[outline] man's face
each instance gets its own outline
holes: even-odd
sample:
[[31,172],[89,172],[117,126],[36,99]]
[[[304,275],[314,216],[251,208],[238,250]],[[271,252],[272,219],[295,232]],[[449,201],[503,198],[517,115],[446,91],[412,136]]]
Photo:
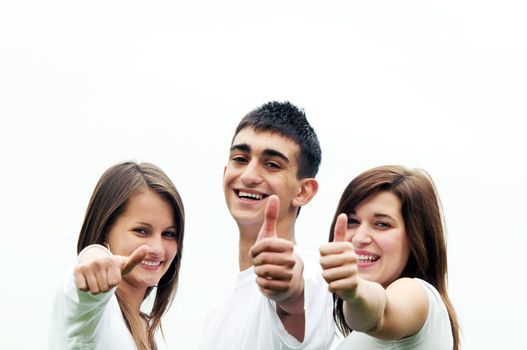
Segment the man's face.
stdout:
[[238,224],[259,224],[263,223],[264,211],[268,196],[275,193],[280,199],[280,207],[279,220],[289,217],[295,218],[298,207],[293,205],[293,200],[300,190],[301,180],[298,180],[296,175],[298,170],[297,157],[299,146],[291,140],[276,133],[266,131],[256,132],[251,127],[240,130],[233,141],[227,165],[225,166],[223,183],[226,202],[231,214]]

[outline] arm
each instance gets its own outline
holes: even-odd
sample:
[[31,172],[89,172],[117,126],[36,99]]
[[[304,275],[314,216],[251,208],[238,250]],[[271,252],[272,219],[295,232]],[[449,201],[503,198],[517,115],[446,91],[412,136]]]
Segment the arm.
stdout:
[[[119,329],[121,333],[127,331],[126,325],[122,321],[122,316],[117,301],[114,297],[114,286],[119,282],[108,280],[108,269],[112,269],[112,263],[124,263],[125,270],[118,269],[115,279],[120,280],[122,274],[127,272],[134,263],[143,259],[141,256],[148,247],[141,247],[129,257],[121,257],[113,256],[105,247],[98,245],[93,245],[85,248],[79,255],[77,264],[74,269],[70,269],[64,276],[57,291],[53,306],[52,324],[50,334],[50,348],[77,348],[83,344],[93,344],[101,334],[105,333],[106,329],[99,326],[103,317],[112,324],[112,329]],[[111,343],[122,345],[127,342],[127,339],[117,338]],[[118,346],[114,348],[129,348],[129,346]],[[106,283],[102,277],[106,275]]]
[[279,201],[277,196],[271,196],[268,201],[265,212],[265,218],[256,243],[250,250],[249,255],[252,261],[257,276],[256,281],[262,293],[268,298],[276,302],[278,315],[288,333],[294,336],[298,341],[303,342],[305,331],[304,297],[303,260],[294,253],[294,244],[288,240],[277,238],[276,225],[278,214]]
[[324,245],[320,247],[321,261],[324,279],[328,282],[330,291],[337,294],[344,302],[344,314],[346,322],[350,328],[356,331],[363,332],[380,339],[401,339],[417,333],[426,320],[428,312],[428,298],[424,289],[417,281],[407,278],[398,279],[385,289],[380,284],[363,279],[358,275],[357,258],[350,243],[344,241],[347,220],[346,216],[341,214],[338,218],[335,227],[335,241]]
[[112,255],[110,251],[103,246],[95,244],[87,247],[79,254],[78,262],[74,270],[75,285],[80,291],[89,292],[94,295],[106,292],[118,285],[122,277],[128,273],[145,258],[149,250],[148,246],[144,245],[139,247],[128,257],[124,256]]
[[304,280],[302,275],[303,269],[303,260],[292,252],[293,247],[291,242],[282,239],[272,238],[267,238],[251,248],[251,253],[255,270],[257,276],[256,281],[262,293],[268,298],[276,302],[277,308],[277,313],[285,329],[299,341],[302,342],[304,338],[305,326],[304,301]]
[[257,282],[262,293],[268,298],[276,302],[276,311],[285,329],[300,342],[303,342],[305,334],[304,290],[304,280],[302,275],[303,269],[303,261],[295,254],[291,254],[295,262],[292,268],[277,265],[273,266],[282,269],[288,276],[286,279],[280,280],[278,269],[274,274],[268,274],[269,277],[261,277],[266,275],[269,270],[265,270],[270,266],[255,266],[259,271],[257,274]]
[[292,270],[292,276],[290,284],[286,294],[282,298],[274,300],[277,302],[277,307],[283,311],[288,314],[304,314],[304,281],[302,273],[303,273],[303,261],[298,255],[294,254],[293,255],[295,262],[294,266]]
[[[423,326],[428,315],[428,298],[422,285],[414,279],[408,278],[402,278],[395,281],[385,289],[378,283],[360,279],[355,297],[344,301],[344,313],[346,322],[352,329],[363,332],[380,339],[401,339],[416,334]],[[371,312],[371,317],[366,316]]]

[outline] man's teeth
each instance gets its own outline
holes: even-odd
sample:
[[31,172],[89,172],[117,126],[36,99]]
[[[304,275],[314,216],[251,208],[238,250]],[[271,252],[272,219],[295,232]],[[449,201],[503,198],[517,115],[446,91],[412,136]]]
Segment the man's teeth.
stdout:
[[153,261],[143,261],[142,264],[147,266],[154,267],[158,266],[162,263],[159,261],[155,262]]
[[365,255],[358,255],[358,261],[361,262],[373,262],[377,260],[378,260],[378,258],[373,256]]
[[251,198],[252,199],[259,200],[263,198],[263,195],[261,194],[254,193],[250,193],[242,191],[239,191],[239,197]]

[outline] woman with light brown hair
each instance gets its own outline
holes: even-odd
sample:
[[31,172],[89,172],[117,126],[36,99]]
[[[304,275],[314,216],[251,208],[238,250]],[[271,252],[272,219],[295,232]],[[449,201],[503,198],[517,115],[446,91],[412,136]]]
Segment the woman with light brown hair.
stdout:
[[426,172],[419,170],[412,170],[399,166],[382,166],[364,172],[351,181],[342,195],[330,230],[329,243],[320,247],[323,275],[334,295],[334,317],[339,329],[346,337],[337,349],[341,350],[352,349],[427,349],[459,349],[459,332],[456,314],[447,293],[447,255],[441,208],[434,184]]
[[[127,162],[110,167],[101,177],[92,195],[77,244],[78,259],[75,268],[68,271],[61,283],[54,303],[49,349],[157,349],[155,335],[161,328],[161,319],[168,309],[176,293],[183,248],[184,226],[184,210],[182,201],[174,185],[162,170],[152,164]],[[152,293],[151,310],[144,312],[143,300]]]

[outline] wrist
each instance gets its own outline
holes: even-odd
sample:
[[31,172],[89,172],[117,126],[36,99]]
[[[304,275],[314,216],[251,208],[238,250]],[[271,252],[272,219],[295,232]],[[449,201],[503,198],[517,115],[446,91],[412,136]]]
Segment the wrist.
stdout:
[[276,301],[277,308],[288,314],[300,314],[304,312],[304,292],[303,287],[297,290],[287,298],[280,301]]
[[302,259],[295,254],[296,263],[293,271],[294,275],[291,287],[286,295],[278,301],[276,301],[278,307],[288,313],[293,314],[299,314],[304,312],[304,287],[305,287],[303,275],[303,267],[304,267]]
[[105,256],[111,256],[113,255],[110,250],[103,246],[104,245],[97,244],[94,244],[87,246],[81,250],[82,251],[78,254],[77,261],[78,263],[81,262],[98,257]]

